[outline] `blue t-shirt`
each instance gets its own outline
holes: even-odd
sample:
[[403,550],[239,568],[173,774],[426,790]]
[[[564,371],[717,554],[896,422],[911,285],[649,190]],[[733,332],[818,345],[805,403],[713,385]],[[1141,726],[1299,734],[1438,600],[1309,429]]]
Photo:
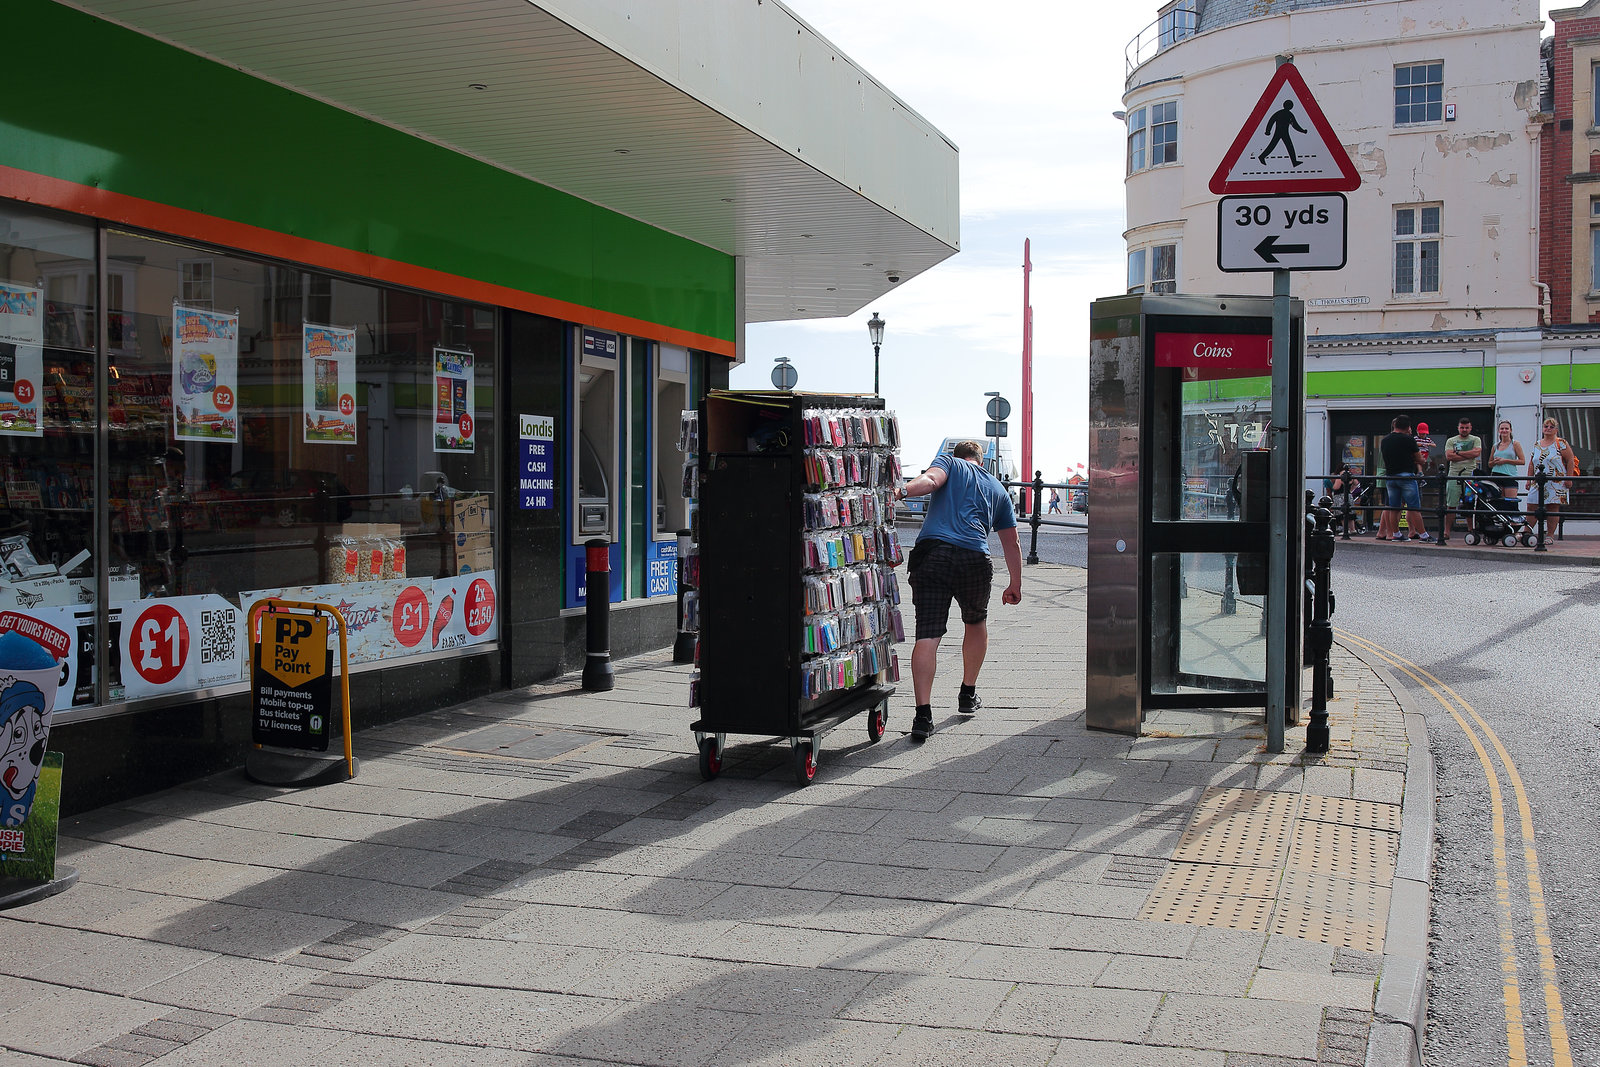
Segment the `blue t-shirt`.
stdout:
[[932,494],[918,540],[929,538],[988,554],[988,536],[991,530],[1008,529],[1017,526],[1013,505],[1003,485],[981,465],[942,453],[934,459],[932,467],[945,471],[947,479],[943,486]]

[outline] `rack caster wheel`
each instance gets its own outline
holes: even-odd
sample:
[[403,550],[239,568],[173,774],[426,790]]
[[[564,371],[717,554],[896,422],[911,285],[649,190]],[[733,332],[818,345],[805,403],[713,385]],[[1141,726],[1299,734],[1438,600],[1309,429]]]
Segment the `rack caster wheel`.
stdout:
[[793,750],[792,762],[794,775],[797,785],[803,787],[809,785],[814,779],[816,772],[816,764],[813,748],[809,745],[796,745]]
[[722,754],[714,737],[707,737],[699,742],[699,768],[702,779],[706,781],[711,781],[719,775],[722,768]]
[[886,728],[888,703],[884,701],[868,711],[867,719],[867,732],[870,743],[877,743],[884,735]]

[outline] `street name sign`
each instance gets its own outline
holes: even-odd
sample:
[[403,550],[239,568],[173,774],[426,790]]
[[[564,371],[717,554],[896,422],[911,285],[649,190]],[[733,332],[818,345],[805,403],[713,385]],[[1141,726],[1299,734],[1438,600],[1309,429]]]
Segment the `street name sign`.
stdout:
[[1292,63],[1282,63],[1276,71],[1210,180],[1209,189],[1215,194],[1348,192],[1360,187],[1360,176],[1308,87]]
[[1348,213],[1346,196],[1338,193],[1241,196],[1224,196],[1218,202],[1218,268],[1225,272],[1243,272],[1283,270],[1322,271],[1343,269],[1347,258]]

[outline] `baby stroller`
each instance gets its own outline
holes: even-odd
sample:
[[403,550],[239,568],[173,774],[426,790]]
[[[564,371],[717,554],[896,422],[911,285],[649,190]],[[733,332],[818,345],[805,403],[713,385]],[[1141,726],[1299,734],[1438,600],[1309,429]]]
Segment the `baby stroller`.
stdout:
[[1481,477],[1473,477],[1462,481],[1462,500],[1459,512],[1467,522],[1468,530],[1464,536],[1465,545],[1472,546],[1481,542],[1512,547],[1521,539],[1527,544],[1526,537],[1531,531],[1518,509],[1516,502],[1506,499],[1502,488],[1497,482]]

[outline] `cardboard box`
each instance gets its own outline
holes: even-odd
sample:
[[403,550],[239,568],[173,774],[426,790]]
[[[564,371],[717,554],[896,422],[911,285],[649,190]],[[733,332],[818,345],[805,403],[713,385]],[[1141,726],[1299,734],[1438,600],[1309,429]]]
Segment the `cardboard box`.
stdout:
[[488,532],[491,528],[491,514],[488,496],[480,494],[470,496],[459,497],[449,502],[450,530],[457,532]]
[[492,548],[482,548],[458,551],[455,558],[456,564],[456,574],[461,575],[492,570],[494,566],[494,556]]
[[373,538],[398,539],[402,536],[402,526],[398,523],[346,523],[341,525],[339,536],[361,539]]
[[26,611],[40,608],[69,606],[75,603],[76,590],[64,576],[55,576],[0,585],[0,607],[11,608]]
[[477,532],[458,532],[453,535],[452,542],[457,552],[469,550],[479,550],[492,548],[492,534],[486,530]]

